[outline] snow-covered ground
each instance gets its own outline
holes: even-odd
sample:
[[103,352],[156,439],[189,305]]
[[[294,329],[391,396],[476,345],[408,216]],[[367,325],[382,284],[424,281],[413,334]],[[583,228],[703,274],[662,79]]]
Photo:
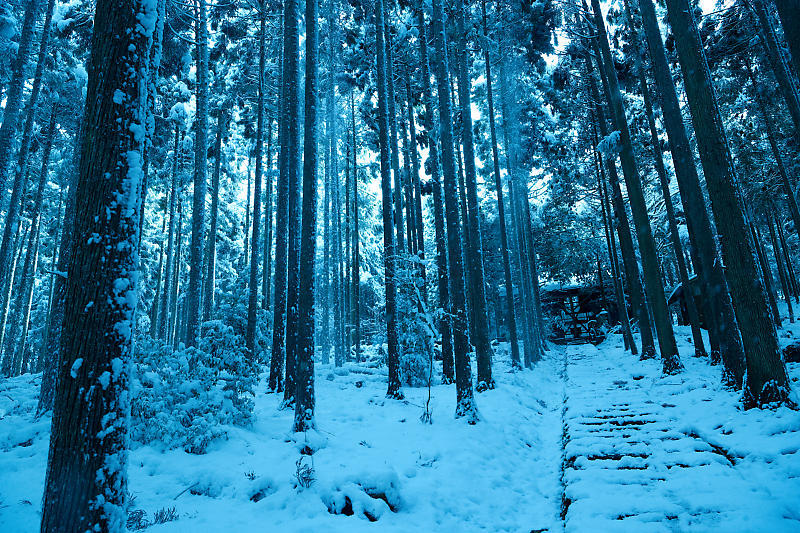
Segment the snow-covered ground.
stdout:
[[[532,372],[510,373],[505,350],[499,350],[495,370],[498,387],[477,397],[482,421],[473,427],[455,418],[455,386],[433,386],[432,394],[433,425],[421,423],[428,389],[405,389],[406,401],[386,400],[386,374],[350,365],[337,371],[327,366],[317,366],[317,434],[308,436],[308,445],[318,449],[313,456],[314,481],[310,488],[297,488],[298,459],[305,439],[294,442],[290,431],[293,412],[278,409],[281,397],[265,394],[263,382],[256,400],[256,422],[253,429],[229,428],[230,439],[213,446],[207,455],[191,455],[181,450],[161,452],[147,445],[131,451],[129,488],[136,508],[147,512],[149,521],[158,509],[175,507],[179,520],[151,527],[147,531],[310,531],[526,531],[556,527],[559,522],[560,488],[559,483],[562,383],[557,379],[560,360],[556,353]],[[37,532],[46,461],[49,419],[33,421],[39,377],[26,375],[0,384],[0,532]],[[352,502],[353,516],[329,514],[329,508],[343,510],[347,498]],[[368,495],[385,497],[390,505]],[[300,466],[313,464],[307,457]]]
[[[800,531],[800,414],[784,408],[774,411],[741,411],[736,394],[719,386],[719,369],[693,357],[687,328],[678,328],[686,373],[662,378],[658,361],[642,362],[621,350],[621,339],[614,335],[598,348],[588,345],[552,349],[533,371],[509,372],[507,346],[496,350],[495,366],[496,389],[476,396],[482,420],[474,427],[454,418],[455,386],[434,386],[432,392],[433,425],[420,422],[428,390],[405,388],[407,401],[385,400],[385,373],[354,365],[336,370],[328,366],[317,366],[317,433],[297,438],[290,433],[292,413],[279,409],[280,397],[265,394],[262,382],[256,401],[256,423],[251,429],[229,428],[229,439],[214,444],[205,456],[141,446],[131,452],[129,473],[133,507],[151,522],[158,510],[174,508],[177,520],[148,527],[149,532],[241,531],[562,531]],[[39,377],[28,375],[0,382],[0,532],[36,532],[47,452],[49,418],[34,419]],[[307,466],[313,467],[313,481],[307,489],[298,485],[298,473]],[[800,366],[789,365],[797,389]],[[305,445],[315,449],[313,459],[299,452]]]

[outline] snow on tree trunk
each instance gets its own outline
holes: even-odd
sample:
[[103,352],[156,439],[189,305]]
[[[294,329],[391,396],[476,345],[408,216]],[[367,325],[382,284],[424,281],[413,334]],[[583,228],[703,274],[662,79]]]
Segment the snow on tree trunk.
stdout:
[[64,316],[59,367],[43,505],[41,531],[96,530],[114,533],[126,530],[128,421],[130,416],[129,383],[137,290],[139,217],[141,207],[142,153],[146,138],[146,103],[148,54],[157,17],[155,2],[127,2],[116,0],[98,0],[95,17],[81,149],[79,174],[76,186],[72,260],[68,268]]

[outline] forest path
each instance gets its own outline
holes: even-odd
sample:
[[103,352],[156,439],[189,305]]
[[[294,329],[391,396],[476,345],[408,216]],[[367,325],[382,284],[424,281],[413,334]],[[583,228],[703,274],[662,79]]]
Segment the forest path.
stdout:
[[659,360],[642,361],[612,344],[611,338],[599,349],[589,345],[564,348],[564,439],[562,515],[566,531],[709,531],[713,530],[766,531],[800,531],[800,431],[797,414],[787,410],[742,412],[738,409],[735,394],[719,386],[719,370],[702,360],[688,357],[692,346],[682,350],[687,371],[677,376],[661,376]]

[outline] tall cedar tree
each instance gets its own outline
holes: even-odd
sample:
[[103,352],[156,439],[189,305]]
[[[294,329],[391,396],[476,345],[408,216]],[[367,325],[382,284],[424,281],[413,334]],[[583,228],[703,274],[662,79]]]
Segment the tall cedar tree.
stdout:
[[779,349],[776,331],[770,320],[767,297],[753,251],[753,244],[745,237],[749,232],[738,187],[738,179],[733,163],[697,25],[693,11],[687,0],[666,0],[668,18],[674,35],[699,152],[721,245],[723,259],[727,268],[726,273],[746,355],[746,381],[744,385],[744,403],[748,408],[787,401],[789,392],[789,382]]
[[468,10],[463,0],[456,0],[457,50],[456,54],[458,90],[461,119],[467,206],[466,230],[469,234],[470,249],[467,257],[470,285],[469,290],[474,322],[472,342],[475,347],[477,363],[477,391],[494,388],[491,363],[492,351],[489,339],[483,264],[483,257],[477,189],[477,175],[475,165],[475,148],[472,127],[471,97],[470,93],[471,83],[469,64],[469,52],[467,46],[467,29],[466,18]]
[[246,347],[251,357],[255,358],[257,354],[255,347],[257,322],[259,287],[259,276],[261,241],[261,197],[263,165],[264,126],[265,84],[266,44],[266,27],[267,9],[266,2],[262,1],[258,7],[259,21],[259,45],[258,90],[256,111],[257,119],[255,150],[255,169],[254,182],[250,271],[248,290],[248,307],[246,331]]
[[187,345],[194,346],[199,338],[201,314],[201,292],[205,221],[205,209],[207,185],[208,119],[208,90],[209,62],[208,39],[208,13],[206,0],[197,0],[197,18],[196,45],[197,55],[196,72],[197,70],[195,140],[194,151],[195,159],[192,212],[189,283],[185,301],[187,316],[185,329]]
[[314,416],[315,398],[314,391],[315,311],[315,266],[317,235],[317,178],[318,156],[317,133],[318,77],[318,37],[317,0],[306,0],[305,18],[306,24],[304,148],[303,169],[302,231],[299,273],[299,284],[297,340],[295,413],[293,430],[299,433],[315,427]]
[[601,73],[607,81],[609,103],[614,127],[618,131],[621,144],[620,160],[626,184],[642,260],[642,268],[646,292],[658,338],[664,373],[670,374],[678,372],[682,369],[662,282],[657,252],[647,212],[646,204],[621,94],[610,50],[599,0],[592,0],[596,38],[601,54],[596,58],[601,66]]
[[137,279],[139,226],[141,204],[142,152],[145,142],[147,63],[154,27],[162,21],[150,11],[156,9],[155,3],[98,0],[88,70],[87,100],[81,142],[80,169],[77,183],[72,260],[68,270],[61,351],[65,356],[59,365],[41,524],[42,532],[99,530],[114,533],[126,530],[128,420],[130,415],[129,386],[135,310],[138,299]]
[[448,258],[451,292],[451,309],[454,344],[454,363],[457,398],[456,417],[463,417],[472,425],[480,419],[473,393],[467,331],[468,327],[467,322],[463,264],[461,254],[461,234],[459,222],[459,208],[455,162],[455,150],[448,64],[442,0],[432,0],[432,25],[434,48],[439,59],[437,66],[437,86],[439,101],[441,156],[447,230]]
[[718,357],[713,352],[715,339],[729,380],[737,387],[741,387],[744,376],[744,354],[742,342],[728,287],[717,251],[717,243],[713,232],[688,135],[683,122],[680,105],[673,81],[652,0],[639,0],[643,25],[666,132],[668,137],[674,170],[681,197],[692,249],[696,255],[695,267],[701,279],[704,294],[708,294],[706,319],[709,323],[712,340],[712,362]]
[[376,0],[374,8],[376,37],[378,100],[378,116],[380,155],[382,212],[384,245],[385,306],[387,330],[387,348],[388,380],[387,397],[399,399],[403,397],[400,380],[399,359],[399,341],[396,320],[396,261],[395,234],[393,224],[393,208],[391,182],[391,170],[389,138],[389,115],[387,80],[385,30],[383,0]]
[[428,166],[431,177],[431,186],[433,190],[434,224],[437,258],[437,289],[441,314],[439,321],[439,332],[441,336],[442,362],[442,381],[447,384],[454,382],[453,346],[449,288],[447,249],[447,237],[445,232],[444,211],[441,183],[441,167],[439,153],[439,136],[434,124],[434,114],[436,106],[430,82],[431,77],[428,50],[428,35],[421,0],[415,7],[419,36],[421,75],[421,81],[425,106],[424,124],[429,142],[429,161]]

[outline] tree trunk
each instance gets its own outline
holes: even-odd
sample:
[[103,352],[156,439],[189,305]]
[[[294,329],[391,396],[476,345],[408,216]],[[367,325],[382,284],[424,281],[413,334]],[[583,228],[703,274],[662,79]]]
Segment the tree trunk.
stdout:
[[[5,100],[2,125],[0,129],[0,209],[6,204],[8,174],[11,172],[11,162],[13,154],[14,140],[17,133],[17,124],[21,108],[24,88],[27,78],[26,68],[31,52],[35,30],[35,24],[39,14],[42,0],[29,0],[26,4],[19,40],[17,44],[17,54],[11,65],[11,76],[3,96]],[[50,31],[45,31],[44,35],[48,35]],[[49,14],[53,13],[51,6]]]
[[217,130],[215,146],[215,163],[212,178],[210,216],[208,239],[206,250],[206,278],[204,286],[203,311],[202,317],[204,321],[211,320],[215,301],[216,259],[216,239],[218,231],[219,187],[221,167],[223,130],[227,127],[227,118],[225,110],[220,108],[217,121]]
[[621,149],[620,157],[642,260],[642,268],[648,302],[652,311],[657,335],[664,373],[669,375],[679,372],[683,369],[679,356],[662,283],[656,248],[651,229],[636,159],[634,153],[623,102],[614,67],[599,0],[592,0],[597,43],[602,54],[597,58],[608,84],[608,98],[615,130],[620,132]]
[[494,380],[492,376],[492,349],[489,341],[488,322],[483,265],[483,255],[477,191],[477,180],[475,164],[475,151],[472,127],[470,87],[471,83],[468,61],[466,16],[466,8],[463,0],[456,0],[455,10],[458,39],[456,58],[458,74],[459,100],[461,114],[467,205],[468,210],[467,229],[469,233],[471,247],[469,251],[467,266],[470,272],[470,278],[475,326],[472,341],[475,347],[477,364],[477,380],[476,391],[481,391],[494,388]]
[[623,288],[623,282],[617,255],[616,242],[611,225],[611,211],[608,200],[608,194],[601,155],[596,151],[596,128],[594,138],[595,160],[595,171],[598,177],[598,185],[609,256],[609,260],[611,267],[619,320],[621,324],[625,349],[630,349],[633,355],[639,353],[632,334],[626,300]]
[[141,23],[155,20],[152,12],[137,9],[153,10],[157,7],[115,0],[98,0],[90,57],[79,175],[76,188],[73,252],[66,283],[65,309],[60,352],[66,355],[60,363],[44,493],[41,532],[98,530],[116,533],[126,530],[128,421],[130,416],[129,385],[137,286],[139,215],[141,207],[142,150],[147,136],[138,134],[146,119],[146,93],[148,54],[154,24]]
[[777,224],[778,235],[780,243],[781,243],[790,283],[794,294],[796,303],[800,301],[800,292],[794,270],[793,263],[791,258],[782,225],[779,220]]
[[484,47],[484,57],[487,92],[488,117],[490,128],[490,136],[492,148],[492,155],[498,211],[498,217],[500,229],[500,240],[503,263],[506,304],[506,319],[510,342],[512,367],[517,369],[521,368],[519,348],[514,307],[513,286],[510,262],[505,215],[505,209],[499,159],[492,85],[491,62],[488,45],[486,2],[482,0],[483,32],[486,43]]
[[272,242],[273,232],[272,228],[273,218],[273,203],[272,192],[273,186],[272,171],[272,117],[267,117],[267,142],[266,163],[264,175],[265,201],[264,199],[264,225],[263,258],[262,277],[261,284],[262,302],[261,304],[263,309],[269,309],[270,305],[270,279],[272,267]]
[[[390,177],[390,160],[392,151],[389,142],[390,119],[389,115],[391,95],[388,88],[387,57],[385,39],[384,7],[383,0],[376,0],[375,8],[378,98],[378,116],[381,178],[383,232],[384,244],[385,309],[387,329],[387,352],[388,380],[387,397],[399,399],[403,397],[401,389],[399,366],[399,343],[396,319],[396,251],[394,239],[392,193]],[[391,146],[397,147],[394,141]]]
[[171,322],[172,310],[172,287],[177,274],[174,266],[176,227],[176,207],[178,203],[179,190],[178,177],[179,143],[180,128],[176,122],[173,152],[173,163],[171,175],[171,182],[169,196],[169,226],[167,236],[167,255],[166,260],[164,288],[161,305],[162,310],[159,321],[158,330],[158,338],[165,342],[169,342],[169,326]]
[[777,0],[775,3],[784,33],[784,38],[788,44],[795,75],[800,76],[800,0]]
[[467,330],[466,304],[463,267],[461,255],[461,245],[453,132],[453,118],[451,104],[449,75],[442,0],[432,0],[432,27],[434,47],[438,60],[436,79],[439,99],[439,109],[442,171],[444,182],[443,188],[447,229],[448,265],[450,285],[452,323],[454,342],[454,363],[457,398],[456,417],[464,417],[470,425],[479,421],[479,415],[473,394]]
[[186,324],[187,346],[195,346],[200,336],[202,275],[204,243],[206,190],[207,186],[208,120],[208,79],[209,73],[207,0],[196,0],[198,17],[196,34],[197,42],[197,59],[196,122],[194,182],[192,210],[192,224],[190,252],[190,270],[189,283],[186,298],[187,320]]
[[768,141],[779,175],[782,188],[787,200],[787,204],[794,223],[796,232],[800,232],[800,213],[794,192],[793,187],[790,182],[786,165],[784,159],[777,142],[777,137],[774,125],[768,112],[764,98],[756,81],[750,62],[750,57],[745,57],[745,66],[747,74],[753,88],[755,98],[758,109],[765,126]]
[[704,292],[707,310],[704,314],[709,327],[711,350],[710,357],[712,364],[721,358],[725,367],[726,380],[731,381],[736,388],[741,387],[745,370],[744,349],[726,279],[722,269],[722,262],[717,252],[717,244],[711,225],[693,154],[682,118],[681,110],[665,51],[652,0],[639,0],[643,24],[666,131],[668,136],[675,173],[681,196],[693,253],[697,259],[695,263]]
[[[274,289],[272,345],[270,363],[269,390],[276,392],[283,391],[283,376],[284,372],[287,308],[288,233],[289,166],[296,160],[289,160],[292,150],[289,129],[289,113],[297,110],[296,97],[289,102],[289,66],[296,70],[297,65],[287,57],[292,45],[292,38],[297,38],[297,29],[294,23],[287,25],[285,21],[291,21],[290,16],[296,18],[297,5],[292,1],[288,6],[284,3],[283,32],[283,50],[281,64],[281,111],[279,115],[279,142],[280,148],[278,165],[279,171],[276,189],[275,256]],[[288,7],[293,10],[289,14]],[[293,37],[291,32],[294,27]]]
[[[642,288],[638,264],[635,258],[634,246],[629,223],[624,205],[615,162],[615,157],[609,157],[605,160],[608,179],[611,186],[611,197],[618,235],[624,270],[631,302],[639,320],[639,328],[641,336],[641,358],[651,358],[655,356],[655,347],[645,295]],[[600,134],[605,138],[608,134],[608,130],[605,115],[594,77],[589,77],[590,101],[595,102],[595,116]],[[591,71],[591,64],[587,56],[586,61],[589,73]]]
[[384,3],[384,26],[383,31],[385,47],[386,89],[387,107],[392,171],[393,178],[394,220],[396,235],[395,247],[398,255],[403,253],[405,241],[403,224],[402,188],[399,157],[399,150],[397,128],[396,103],[394,84],[394,68],[392,40],[387,14],[388,11]]
[[749,226],[755,249],[760,265],[762,277],[767,294],[771,312],[770,314],[776,327],[780,329],[782,324],[779,310],[777,306],[777,298],[774,286],[771,267],[767,260],[766,253],[762,245],[762,241],[760,233],[752,222],[749,225]]
[[[323,228],[324,232],[323,251],[323,269],[320,290],[322,309],[320,342],[322,353],[321,357],[323,364],[328,364],[331,350],[330,341],[331,337],[330,333],[331,317],[330,309],[331,305],[331,282],[330,278],[331,266],[331,250],[332,230],[330,203],[331,193],[330,150],[326,150],[324,154],[325,164],[323,207]],[[326,96],[326,106],[330,106],[330,91]],[[329,121],[326,128],[330,128]]]
[[[754,0],[746,4],[755,12],[760,29],[759,36],[764,47],[767,59],[772,69],[792,120],[794,127],[795,139],[800,140],[800,100],[796,86],[788,67],[784,59],[784,53],[775,33],[765,0]],[[779,4],[782,0],[775,2]]]
[[352,316],[354,353],[356,362],[361,362],[361,339],[360,316],[360,250],[359,217],[359,194],[358,187],[359,183],[357,161],[357,150],[355,113],[354,92],[351,92],[350,99],[352,139],[351,143],[352,147],[351,151],[353,174],[353,222],[351,238],[352,242],[351,280],[353,285],[351,291],[352,303],[351,308]]
[[303,432],[315,427],[314,413],[315,403],[314,387],[315,315],[315,268],[317,233],[317,174],[318,158],[317,135],[318,67],[318,24],[316,0],[306,0],[305,19],[306,23],[304,148],[303,171],[302,229],[300,261],[297,339],[296,383],[297,387],[293,432]]
[[[19,347],[14,351],[14,365],[13,374],[18,375],[26,370],[26,365],[22,364],[25,350],[36,269],[40,237],[40,222],[45,188],[47,181],[50,155],[52,148],[56,124],[57,104],[53,102],[51,108],[49,123],[46,131],[44,148],[42,154],[42,164],[31,213],[31,229],[27,246],[26,259],[20,286],[20,293],[17,302],[16,312],[20,320],[19,335],[15,331],[10,340],[19,343]],[[10,351],[6,356],[11,357]]]
[[624,3],[631,34],[631,40],[635,45],[633,53],[634,59],[634,64],[643,98],[653,152],[655,166],[658,176],[668,221],[671,240],[680,278],[695,350],[695,356],[702,357],[706,356],[700,325],[699,314],[693,292],[690,288],[688,271],[686,265],[670,190],[669,180],[664,163],[660,140],[656,126],[653,109],[653,105],[642,60],[639,54],[641,43],[628,0]]
[[667,0],[668,19],[673,30],[688,101],[697,138],[698,147],[722,249],[722,253],[727,269],[726,273],[745,350],[747,367],[744,400],[746,406],[758,406],[785,401],[790,390],[785,368],[781,359],[775,330],[769,319],[767,296],[758,274],[758,268],[751,245],[743,236],[749,233],[737,187],[738,181],[729,149],[695,19],[687,0]]
[[776,263],[783,296],[786,302],[790,323],[794,323],[794,315],[789,286],[790,286],[781,251],[773,224],[775,218],[771,212],[768,217],[767,222],[774,254],[776,259]]
[[445,231],[444,210],[441,185],[441,167],[439,153],[439,136],[434,124],[434,112],[436,105],[430,83],[430,66],[428,54],[428,40],[427,29],[421,0],[415,6],[419,39],[421,74],[420,78],[425,106],[424,123],[428,139],[428,153],[429,161],[426,166],[431,176],[431,185],[433,192],[435,238],[437,255],[437,288],[440,310],[439,328],[441,336],[442,364],[442,381],[446,384],[452,383],[454,379],[453,344],[448,276],[447,237]]
[[299,162],[300,153],[299,144],[299,120],[300,114],[298,93],[300,76],[299,69],[299,28],[298,24],[299,8],[297,0],[285,0],[284,5],[285,49],[284,66],[286,78],[286,144],[288,148],[286,155],[286,162],[288,182],[288,223],[286,297],[285,370],[284,405],[288,407],[294,404],[296,391],[295,368],[297,340],[297,322],[299,279],[300,228],[301,224]]
[[248,307],[246,331],[246,346],[252,361],[257,359],[256,344],[257,314],[260,307],[258,302],[259,290],[259,275],[261,244],[261,197],[263,164],[264,124],[264,109],[265,101],[266,29],[267,7],[266,2],[262,1],[258,8],[260,24],[259,43],[258,90],[256,113],[257,117],[257,122],[255,148],[255,166],[252,221],[252,231],[250,272],[248,288]]

